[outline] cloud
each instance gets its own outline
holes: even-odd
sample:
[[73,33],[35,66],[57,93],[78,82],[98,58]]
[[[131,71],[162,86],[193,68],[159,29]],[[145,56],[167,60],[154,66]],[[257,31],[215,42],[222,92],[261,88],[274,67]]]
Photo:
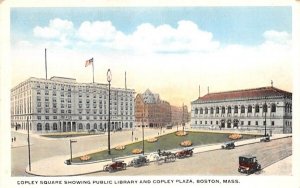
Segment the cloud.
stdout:
[[67,20],[63,20],[59,18],[55,18],[55,19],[49,21],[49,25],[45,27],[37,26],[33,29],[34,36],[47,39],[58,39],[62,40],[66,38],[67,36],[71,36],[73,32],[73,24],[72,22]]
[[269,31],[265,31],[263,35],[266,40],[272,42],[276,43],[285,44],[290,43],[291,39],[291,35],[288,33],[284,31],[281,32],[273,30],[267,30]]
[[93,22],[85,21],[80,26],[78,30],[78,34],[79,38],[85,41],[91,42],[102,41],[113,41],[118,32],[115,27],[114,27],[110,21],[101,21],[103,22],[97,21]]
[[218,41],[214,41],[212,33],[204,31],[198,28],[196,24],[190,21],[183,20],[178,22],[176,28],[171,27],[171,26],[166,24],[160,25],[156,27],[149,23],[145,23],[138,26],[135,32],[130,35],[120,35],[116,36],[113,46],[118,46],[119,49],[124,49],[129,48],[133,50],[145,52],[168,53],[174,53],[201,52],[205,52],[209,51],[216,50],[220,45]]

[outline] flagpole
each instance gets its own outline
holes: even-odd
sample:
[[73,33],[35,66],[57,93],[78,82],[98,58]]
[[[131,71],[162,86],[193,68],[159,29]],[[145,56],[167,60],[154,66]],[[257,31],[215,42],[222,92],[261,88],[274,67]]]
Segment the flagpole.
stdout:
[[46,56],[47,52],[46,47],[45,49],[45,66],[46,78],[47,81],[47,54]]
[[94,59],[92,62],[93,74],[93,84],[94,82]]

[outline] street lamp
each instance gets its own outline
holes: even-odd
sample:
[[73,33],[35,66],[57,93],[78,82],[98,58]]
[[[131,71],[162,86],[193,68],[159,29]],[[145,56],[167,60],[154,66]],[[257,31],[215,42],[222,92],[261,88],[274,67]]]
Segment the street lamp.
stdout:
[[145,103],[143,109],[143,113],[142,126],[142,130],[143,144],[143,156],[144,154],[144,128],[145,124],[144,126],[145,111]]
[[143,138],[143,156],[144,154],[144,125],[142,125]]
[[108,69],[107,74],[107,80],[109,84],[109,93],[108,100],[109,98],[108,107],[108,112],[109,110],[108,115],[108,155],[111,155],[110,146],[110,83],[112,79],[112,75],[110,69]]
[[30,147],[30,143],[29,128],[29,124],[28,115],[27,118],[27,134],[28,148],[28,158],[29,162],[28,160],[29,166],[29,171],[31,171],[31,158]]
[[265,130],[264,135],[266,138],[266,123],[267,125],[266,121],[267,107],[266,100],[266,96],[265,98],[265,102],[263,110],[264,110],[265,114],[265,120],[264,122],[265,126]]
[[183,106],[182,112],[183,112],[182,116],[182,120],[183,132],[184,132],[185,121],[184,120],[184,103]]
[[76,143],[78,141],[72,140],[70,138],[70,161],[72,164],[72,143]]

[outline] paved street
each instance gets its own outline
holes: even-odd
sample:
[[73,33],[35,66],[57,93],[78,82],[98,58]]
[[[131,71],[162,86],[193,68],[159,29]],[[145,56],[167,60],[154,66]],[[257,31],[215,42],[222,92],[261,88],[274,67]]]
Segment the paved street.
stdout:
[[[274,163],[292,154],[292,138],[290,137],[288,138],[280,139],[265,143],[259,143],[253,144],[237,147],[232,150],[218,150],[212,151],[196,154],[193,157],[184,159],[178,159],[172,163],[163,163],[159,165],[154,163],[150,164],[150,165],[138,168],[128,168],[123,171],[119,171],[112,173],[104,172],[100,172],[89,175],[92,176],[109,176],[116,175],[120,176],[133,175],[200,175],[245,175],[241,174],[237,171],[238,165],[238,156],[246,154],[251,154],[256,155],[259,162],[262,166],[263,169]],[[283,175],[280,173],[275,171],[267,173],[270,175]],[[260,173],[264,174],[264,169]]]
[[[189,174],[198,175],[241,175],[237,172],[238,158],[239,155],[248,154],[253,154],[257,155],[259,161],[262,165],[263,168],[272,164],[292,154],[292,137],[275,140],[267,143],[261,143],[253,144],[237,147],[233,150],[217,150],[196,154],[192,157],[187,159],[177,159],[176,162],[158,165],[153,163],[146,167],[138,168],[129,168],[125,171],[121,171],[113,173],[109,173],[101,172],[90,174],[91,176],[132,175],[166,175],[164,174],[185,175]],[[35,135],[31,137],[31,149],[32,163],[46,158],[64,155],[69,155],[69,139],[65,138],[57,139],[41,138]],[[27,142],[26,141],[27,135],[19,132],[12,132],[12,136],[16,136],[18,142],[23,142],[24,144],[20,144],[12,148],[12,176],[30,176],[25,171],[25,169],[28,164]],[[107,149],[107,135],[96,135],[92,136],[84,136],[72,139],[79,141],[73,145],[73,155],[85,153],[88,151],[103,149]],[[111,137],[112,143],[112,147],[117,144],[131,141],[131,131],[113,132]],[[145,137],[157,135],[160,130],[154,129],[145,129]],[[140,141],[142,136],[141,130],[137,129],[135,133],[134,137],[139,137]],[[276,172],[268,174],[276,175]]]
[[[52,139],[46,138],[41,138],[33,134],[30,139],[32,144],[31,147],[31,161],[33,162],[41,160],[45,158],[51,157],[59,155],[69,155],[70,151],[69,146],[69,138]],[[11,152],[12,164],[12,176],[30,176],[24,171],[28,164],[27,134],[18,132],[12,132],[12,137],[16,137],[18,142],[22,142],[19,147],[13,147]],[[78,140],[73,146],[73,152],[74,156],[80,153],[85,153],[88,151],[103,149],[107,149],[107,135],[103,135],[87,136],[83,136],[71,139]],[[111,132],[111,146],[117,145],[119,143],[129,142],[132,140],[132,136],[131,131],[123,131],[119,132]],[[145,137],[146,137],[160,133],[160,129],[145,129]],[[141,128],[136,128],[133,137],[138,137],[139,140],[142,140],[142,133]]]

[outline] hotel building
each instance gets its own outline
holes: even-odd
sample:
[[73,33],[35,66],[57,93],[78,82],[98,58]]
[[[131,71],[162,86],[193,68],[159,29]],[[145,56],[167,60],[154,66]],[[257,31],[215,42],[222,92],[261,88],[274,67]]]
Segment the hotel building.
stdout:
[[278,133],[292,133],[292,93],[278,89],[279,88],[271,87],[266,87],[251,89],[231,91],[215,93],[209,93],[199,98],[191,103],[191,128],[212,129],[236,129],[242,131],[256,131],[262,133],[267,132],[267,134]]
[[[31,132],[40,134],[54,132],[77,132],[88,131],[93,129],[98,130],[106,130],[108,125],[108,84],[92,83],[78,83],[74,78],[54,77],[49,79],[35,78],[31,77],[18,85],[11,89],[11,124],[13,128],[26,130],[28,126]],[[132,89],[116,88],[111,88],[111,99],[110,103],[111,107],[111,131],[119,128],[128,129],[134,128],[135,117],[134,114],[134,101],[135,91]]]

